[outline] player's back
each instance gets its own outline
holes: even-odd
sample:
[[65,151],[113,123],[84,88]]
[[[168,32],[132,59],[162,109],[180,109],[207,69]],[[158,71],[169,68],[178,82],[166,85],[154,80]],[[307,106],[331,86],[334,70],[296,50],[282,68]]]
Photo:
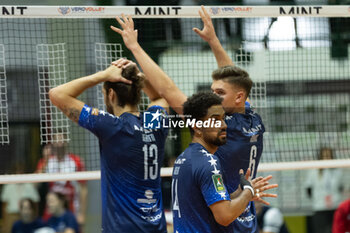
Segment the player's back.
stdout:
[[[93,119],[82,119],[79,123],[84,127],[88,124],[94,124],[94,129],[89,129],[99,137],[101,156],[101,183],[102,205],[102,222],[103,232],[166,232],[166,226],[162,203],[161,188],[160,169],[164,155],[164,146],[167,133],[167,129],[149,130],[143,128],[143,113],[139,117],[129,113],[123,113],[119,118],[106,113],[99,111],[96,116],[89,116]],[[159,107],[155,107],[150,110],[158,109],[163,109]]]
[[[226,144],[219,147],[215,154],[219,158],[222,165],[223,172],[225,183],[230,194],[237,189],[240,182],[239,169],[243,169],[245,173],[249,166],[251,170],[251,177],[255,178],[258,166],[263,149],[263,135],[265,129],[260,116],[251,110],[248,105],[246,108],[246,113],[235,113],[226,115],[225,121],[227,125],[227,140]],[[257,232],[254,202],[250,202],[243,214],[237,218],[234,222],[236,232]]]
[[[215,220],[210,208],[208,207],[218,201],[229,200],[228,194],[225,190],[224,186],[218,186],[216,191],[214,187],[210,193],[210,186],[213,186],[215,182],[222,181],[217,177],[221,177],[221,175],[215,175],[214,171],[220,172],[220,164],[216,165],[217,157],[208,153],[203,146],[197,143],[191,143],[189,147],[178,157],[175,163],[173,171],[172,192],[173,206],[174,232],[180,233],[195,232],[205,233],[226,232],[233,232],[233,228],[226,228],[218,224]],[[218,191],[219,187],[223,190]]]

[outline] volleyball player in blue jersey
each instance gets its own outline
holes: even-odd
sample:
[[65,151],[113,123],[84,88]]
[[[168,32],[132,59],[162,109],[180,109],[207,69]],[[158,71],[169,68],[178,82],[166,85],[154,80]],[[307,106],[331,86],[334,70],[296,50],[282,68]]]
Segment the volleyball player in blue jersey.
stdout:
[[[110,233],[135,232],[166,232],[166,224],[163,210],[161,190],[160,169],[163,160],[165,139],[167,135],[167,130],[161,127],[157,129],[145,129],[143,124],[145,120],[144,115],[138,112],[138,104],[140,100],[143,83],[143,76],[134,64],[129,64],[126,68],[122,69],[112,66],[101,72],[66,83],[50,90],[49,94],[52,102],[56,106],[73,121],[95,134],[99,140],[101,156],[101,184],[102,206],[102,232]],[[89,106],[76,98],[87,89],[104,82],[102,90],[108,113]],[[165,113],[164,108],[168,104],[154,92],[151,87],[146,85],[143,89],[152,101],[146,113],[161,121]]]
[[[206,233],[233,232],[233,226],[229,224],[242,213],[249,202],[254,196],[254,190],[266,188],[267,180],[272,177],[263,179],[261,177],[252,181],[252,184],[244,178],[242,169],[240,182],[244,190],[231,200],[222,177],[222,164],[215,154],[214,154],[218,147],[226,144],[226,134],[225,113],[221,103],[223,99],[212,93],[198,93],[187,99],[183,107],[184,115],[189,117],[186,120],[197,122],[191,127],[192,142],[186,150],[176,159],[173,171],[172,192],[173,206],[174,232],[183,233],[195,232]],[[204,124],[197,124],[198,121],[211,123],[214,121],[221,124],[207,124],[209,127]]]
[[[216,58],[218,64],[220,68],[213,72],[213,76],[212,91],[223,98],[222,105],[226,113],[227,135],[227,143],[219,148],[216,154],[222,162],[223,168],[223,174],[229,193],[236,193],[232,195],[237,195],[242,191],[239,188],[239,169],[246,171],[249,167],[251,170],[251,177],[255,178],[263,147],[263,140],[264,126],[259,115],[252,111],[247,100],[252,86],[252,82],[247,72],[239,68],[234,66],[232,61],[222,47],[216,35],[209,15],[203,7],[200,15],[204,24],[204,30],[194,29],[202,38],[208,42]],[[122,36],[125,44],[131,51],[146,75],[153,74],[153,76],[148,78],[149,81],[162,97],[166,99],[170,106],[179,114],[183,114],[182,104],[186,101],[187,97],[175,84],[169,77],[147,54],[137,42],[137,30],[134,30],[134,25],[131,17],[128,18],[123,15],[123,21],[117,16],[117,21],[121,25],[122,30],[112,26],[111,28]],[[241,216],[233,223],[235,232],[258,232],[255,208],[253,202],[250,202]],[[253,199],[269,204],[260,197],[274,196],[260,191]]]

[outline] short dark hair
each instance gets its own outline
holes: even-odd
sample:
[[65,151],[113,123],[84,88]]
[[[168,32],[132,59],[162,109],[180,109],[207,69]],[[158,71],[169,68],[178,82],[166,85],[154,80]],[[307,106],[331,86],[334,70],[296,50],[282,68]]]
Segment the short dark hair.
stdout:
[[244,89],[248,97],[250,93],[253,83],[248,73],[244,70],[236,66],[225,66],[217,69],[213,71],[212,76],[213,80],[220,80],[227,81],[228,83],[236,85]]
[[[183,105],[183,113],[187,119],[203,120],[202,119],[207,115],[209,107],[216,105],[221,105],[222,101],[222,98],[215,94],[211,92],[200,92],[195,94],[194,94],[190,97],[187,100]],[[193,136],[193,130],[194,129],[190,128],[191,133]]]
[[37,213],[37,206],[31,198],[24,198],[20,200],[19,204],[20,210],[22,210],[24,203],[27,202],[29,203],[30,207],[33,211],[33,213],[36,217]]
[[110,82],[108,81],[103,84],[107,94],[110,88],[114,90],[117,96],[118,100],[118,105],[122,107],[123,107],[127,104],[134,106],[139,104],[139,103],[141,99],[141,92],[143,85],[143,75],[138,75],[139,71],[136,65],[130,65],[128,66],[122,70],[122,76],[127,79],[132,81],[132,84],[128,84],[121,82]]

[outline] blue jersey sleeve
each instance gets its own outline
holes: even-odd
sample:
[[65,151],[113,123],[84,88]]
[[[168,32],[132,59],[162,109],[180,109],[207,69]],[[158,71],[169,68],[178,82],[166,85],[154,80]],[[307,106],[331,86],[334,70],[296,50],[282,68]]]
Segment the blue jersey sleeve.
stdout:
[[65,219],[64,221],[66,225],[66,228],[70,228],[75,229],[73,230],[77,233],[79,232],[79,226],[77,221],[73,213],[67,211],[65,215]]
[[159,128],[164,135],[167,135],[168,133],[168,128],[166,127],[162,127],[165,125],[163,124],[168,125],[168,114],[166,110],[162,107],[158,105],[153,105],[147,109],[147,112],[152,115],[157,114],[159,114],[159,116],[157,120],[160,122],[160,126]]
[[102,110],[98,110],[97,108],[92,108],[88,105],[84,105],[79,118],[78,124],[84,128],[88,129],[90,131],[96,135],[100,140],[109,138],[111,136],[121,129],[122,124],[119,119],[119,117],[113,115],[106,112]]
[[219,201],[226,200],[230,200],[230,198],[222,178],[221,169],[217,156],[209,155],[208,160],[204,166],[202,166],[199,177],[199,180],[201,192],[208,206],[209,206]]

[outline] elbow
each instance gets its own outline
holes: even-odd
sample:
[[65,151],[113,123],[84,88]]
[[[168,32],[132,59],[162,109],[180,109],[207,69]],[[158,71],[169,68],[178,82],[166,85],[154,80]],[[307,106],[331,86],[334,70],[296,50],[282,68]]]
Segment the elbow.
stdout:
[[51,102],[53,105],[58,106],[60,102],[60,95],[56,88],[51,88],[53,89],[50,89],[48,94]]
[[221,225],[226,227],[230,225],[233,221],[233,219],[228,217],[229,216],[215,216],[215,219],[217,223]]

